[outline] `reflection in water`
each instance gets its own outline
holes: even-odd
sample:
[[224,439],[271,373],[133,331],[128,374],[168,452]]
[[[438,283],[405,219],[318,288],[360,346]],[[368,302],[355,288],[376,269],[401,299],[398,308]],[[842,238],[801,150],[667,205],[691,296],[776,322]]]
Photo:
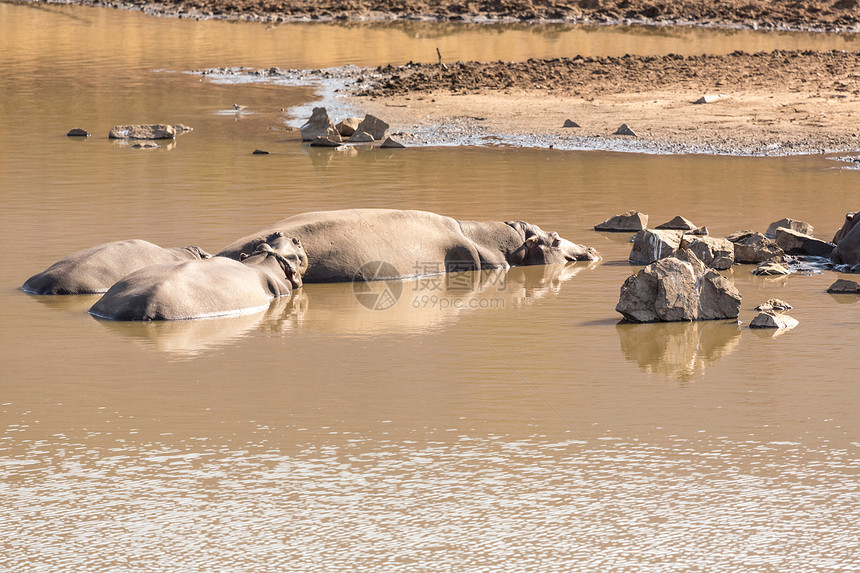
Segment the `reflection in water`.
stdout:
[[739,343],[741,335],[741,328],[737,322],[714,321],[695,321],[645,324],[621,323],[616,325],[623,353],[628,360],[637,362],[644,371],[665,375],[684,381],[689,380],[698,373],[703,373],[707,365],[712,364],[735,350]]

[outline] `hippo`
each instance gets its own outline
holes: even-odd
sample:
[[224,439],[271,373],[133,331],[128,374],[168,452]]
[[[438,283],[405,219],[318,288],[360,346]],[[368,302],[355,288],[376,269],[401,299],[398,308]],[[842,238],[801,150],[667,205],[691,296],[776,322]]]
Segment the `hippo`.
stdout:
[[223,249],[218,256],[237,259],[241,253],[251,250],[262,238],[276,230],[300,239],[306,251],[309,263],[303,278],[305,283],[347,282],[357,280],[404,279],[442,272],[475,270],[527,265],[563,263],[569,261],[596,260],[600,258],[596,250],[570,242],[554,232],[545,232],[535,225],[521,221],[495,222],[462,221],[425,211],[384,209],[351,209],[304,213],[279,221],[267,229],[238,240]]
[[106,243],[73,253],[51,265],[48,269],[29,278],[21,287],[26,293],[42,295],[59,295],[104,293],[118,280],[129,273],[148,266],[159,264],[208,259],[212,255],[195,246],[176,248],[164,248],[143,240],[136,239]]
[[860,212],[848,212],[845,217],[845,221],[843,225],[835,235],[832,242],[836,245],[831,254],[831,260],[837,264],[843,264],[855,266],[860,265],[860,224],[860,217],[857,216]]
[[222,257],[213,257],[205,260],[176,262],[150,266],[133,272],[118,281],[90,308],[89,313],[98,318],[128,321],[182,320],[223,316],[256,312],[266,309],[274,298],[290,296],[293,290],[302,286],[301,268],[307,266],[307,259],[299,239],[285,237],[282,233],[273,233],[257,244],[251,255],[243,254],[240,261]]

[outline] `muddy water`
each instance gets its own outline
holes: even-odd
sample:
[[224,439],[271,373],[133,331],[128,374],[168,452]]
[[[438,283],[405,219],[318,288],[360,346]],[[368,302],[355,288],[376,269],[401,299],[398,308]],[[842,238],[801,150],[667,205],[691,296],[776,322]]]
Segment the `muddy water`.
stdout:
[[[607,216],[633,207],[660,223],[680,213],[719,235],[789,216],[808,220],[825,239],[860,202],[860,172],[819,157],[781,159],[637,156],[519,149],[416,149],[343,153],[305,148],[281,128],[281,110],[307,101],[310,90],[259,85],[220,86],[180,71],[215,65],[327,66],[347,62],[377,64],[390,53],[408,60],[445,39],[475,57],[507,58],[505,35],[529,37],[531,56],[560,49],[559,36],[518,29],[397,28],[282,27],[156,20],[119,11],[0,4],[0,123],[0,248],[0,571],[482,571],[853,570],[860,555],[856,349],[860,343],[860,299],[825,294],[836,273],[757,279],[742,265],[728,273],[744,296],[741,324],[620,325],[614,309],[620,284],[634,270],[626,262],[630,237],[595,233],[589,228]],[[315,285],[255,316],[167,324],[122,324],[94,320],[86,312],[95,297],[33,297],[16,290],[27,277],[70,252],[112,239],[141,237],[166,246],[196,244],[211,251],[293,212],[352,207],[420,208],[471,219],[526,219],[602,251],[602,264],[524,269],[403,283],[395,306],[373,311],[358,302],[350,285]],[[761,42],[807,41],[844,48],[844,37],[597,32],[591,44],[624,53],[630,45],[689,38],[714,50],[752,36]],[[105,139],[115,123],[184,122],[196,130],[154,150],[137,150]],[[801,326],[776,338],[746,329],[755,305],[774,295],[791,303]],[[94,137],[73,142],[62,135],[72,127],[88,128]]]

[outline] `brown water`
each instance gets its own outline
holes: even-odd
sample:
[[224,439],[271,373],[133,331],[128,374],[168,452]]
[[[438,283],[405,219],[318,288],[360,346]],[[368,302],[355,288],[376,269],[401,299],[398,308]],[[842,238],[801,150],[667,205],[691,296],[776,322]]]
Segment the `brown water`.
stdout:
[[[651,30],[488,28],[418,25],[381,27],[281,26],[149,19],[138,14],[81,8],[0,4],[0,353],[0,571],[100,572],[121,571],[848,571],[859,568],[860,431],[855,349],[860,345],[860,299],[825,294],[836,273],[758,279],[743,265],[728,273],[744,296],[741,324],[620,325],[614,309],[620,285],[630,273],[628,236],[594,234],[590,226],[617,212],[637,207],[658,223],[681,213],[719,236],[788,216],[808,220],[825,239],[860,202],[860,173],[823,158],[672,157],[518,149],[417,149],[340,153],[306,148],[284,135],[280,110],[308,101],[310,90],[259,85],[217,85],[180,71],[218,65],[320,66],[413,59],[444,40],[468,58],[509,58],[511,46],[532,56],[597,46],[605,53],[698,46],[694,51],[810,44],[840,48],[856,39],[830,36]],[[601,265],[515,269],[506,275],[465,275],[461,283],[407,282],[395,307],[374,312],[357,303],[350,285],[309,285],[297,296],[255,316],[165,324],[128,324],[97,321],[85,313],[95,297],[32,297],[16,289],[27,277],[72,251],[106,241],[138,236],[166,246],[197,244],[211,251],[293,212],[348,207],[419,208],[470,219],[525,219],[601,250]],[[196,130],[154,150],[134,150],[104,137],[114,124],[159,121],[190,124]],[[791,303],[800,327],[776,337],[746,329],[755,305],[774,295]],[[84,142],[63,137],[70,127],[85,127],[95,134]],[[249,106],[241,115],[227,111],[235,101]],[[251,156],[258,146],[273,151],[270,156]]]

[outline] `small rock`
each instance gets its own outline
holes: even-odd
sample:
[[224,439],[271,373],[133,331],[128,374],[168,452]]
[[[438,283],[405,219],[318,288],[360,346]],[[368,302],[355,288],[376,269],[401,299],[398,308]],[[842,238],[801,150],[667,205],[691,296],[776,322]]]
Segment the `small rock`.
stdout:
[[789,268],[782,264],[771,260],[760,263],[751,273],[758,276],[778,276],[790,274]]
[[363,119],[355,117],[350,117],[340,122],[336,125],[336,129],[342,137],[349,137],[353,135]]
[[380,148],[405,148],[404,145],[394,140],[389,137],[385,139],[385,140],[380,146]]
[[749,328],[792,329],[800,323],[796,320],[788,315],[769,311],[765,311],[757,315],[749,324]]
[[697,229],[697,226],[682,216],[676,216],[671,220],[656,227],[656,229],[678,230],[687,231],[692,231]]
[[776,230],[781,227],[809,235],[812,235],[813,231],[813,226],[808,223],[788,218],[784,218],[770,224],[764,234],[769,238],[775,238]]
[[151,125],[134,125],[116,126],[110,130],[108,137],[111,139],[133,139],[144,140],[167,139],[175,139],[176,131],[172,125],[160,124],[153,124]]
[[629,262],[636,264],[650,264],[658,260],[674,255],[680,246],[682,237],[682,233],[678,231],[662,230],[655,230],[643,229],[635,235],[631,252],[629,256]]
[[254,155],[268,155],[271,153],[267,151],[259,149],[255,149],[252,153]]
[[193,128],[184,124],[174,124],[173,127],[176,133],[182,133],[189,132],[193,131]]
[[754,310],[761,311],[784,312],[782,311],[791,310],[793,307],[786,302],[776,298],[772,298],[754,308]]
[[777,244],[786,254],[823,257],[829,257],[835,248],[835,244],[820,240],[809,235],[786,228],[781,227],[775,230],[775,240]]
[[330,118],[327,113],[326,108],[321,107],[314,108],[311,116],[305,124],[301,126],[300,130],[303,141],[314,141],[319,137],[327,138],[340,143],[341,138]]
[[361,131],[356,131],[347,141],[347,143],[366,143],[373,142],[374,140],[373,136],[367,132]]
[[731,234],[726,238],[734,244],[735,252],[735,262],[740,264],[755,263],[760,263],[775,256],[779,256],[784,254],[783,250],[772,240],[767,238],[762,234],[754,231],[744,230]]
[[648,215],[633,210],[611,217],[603,222],[594,226],[594,231],[621,232],[633,232],[642,230],[647,228]]
[[826,292],[833,294],[860,294],[860,283],[851,280],[839,279],[828,288]]
[[383,140],[386,136],[390,125],[375,116],[367,114],[361,122],[356,128],[356,132],[361,131],[370,134],[374,140]]
[[685,236],[682,237],[680,248],[691,251],[708,267],[718,270],[726,270],[732,267],[734,263],[734,245],[727,239],[716,238],[707,236]]
[[617,135],[630,136],[637,137],[637,134],[624,122],[612,135]]
[[580,128],[581,126],[577,123],[569,119],[566,119],[562,127],[565,128]]
[[706,104],[713,103],[722,99],[726,98],[728,96],[716,94],[706,94],[701,97],[697,100],[692,103],[697,104]]
[[89,137],[91,134],[84,129],[78,128],[73,128],[65,135],[68,137]]
[[709,234],[708,228],[705,226],[703,226],[690,231],[688,231],[684,234],[691,235],[704,236],[708,236]]
[[339,136],[336,139],[331,136],[318,136],[309,144],[313,147],[329,147],[334,148],[339,147],[343,144]]

